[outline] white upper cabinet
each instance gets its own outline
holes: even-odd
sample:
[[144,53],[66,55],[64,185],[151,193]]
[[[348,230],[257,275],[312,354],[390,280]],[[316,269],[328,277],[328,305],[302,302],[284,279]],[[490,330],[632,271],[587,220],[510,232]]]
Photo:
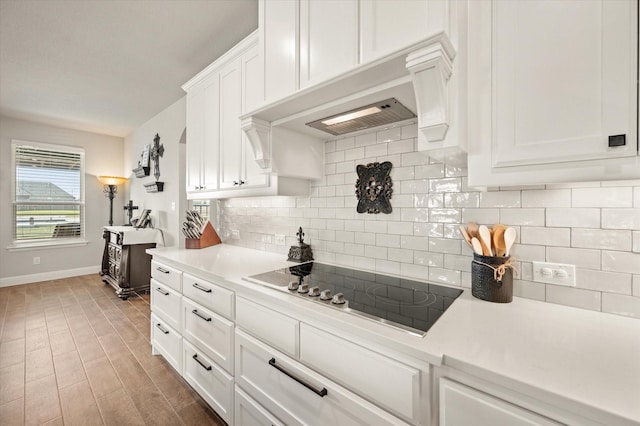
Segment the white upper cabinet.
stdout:
[[529,2],[497,0],[492,2],[471,2],[469,6],[469,150],[469,184],[476,186],[511,185],[630,178],[640,177],[637,154],[637,69],[638,47],[637,2],[625,0],[563,1],[541,1]]
[[197,198],[199,193],[218,189],[218,176],[217,172],[219,137],[218,131],[219,121],[219,85],[218,74],[210,76],[188,92],[187,97],[187,174],[186,185],[187,193]]
[[358,0],[329,1],[323,0],[300,0],[299,6],[300,25],[300,89],[340,74],[357,66],[358,62]]
[[262,0],[259,4],[259,23],[264,55],[265,92],[267,103],[284,97],[298,90],[298,37],[297,33],[298,11],[298,2],[290,0]]
[[431,18],[446,7],[445,1],[437,0],[360,0],[360,30],[361,62],[365,63],[386,55],[424,39],[427,35],[442,29],[442,24],[433,25],[434,21]]
[[222,189],[240,185],[242,160],[242,134],[240,124],[238,118],[241,113],[241,63],[239,57],[230,63],[220,71],[220,103],[225,106],[220,110],[220,188]]

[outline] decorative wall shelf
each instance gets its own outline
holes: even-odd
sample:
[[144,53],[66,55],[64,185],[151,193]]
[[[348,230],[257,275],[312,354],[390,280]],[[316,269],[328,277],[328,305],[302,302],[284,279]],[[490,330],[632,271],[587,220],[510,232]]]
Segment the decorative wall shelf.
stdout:
[[159,192],[163,192],[164,182],[153,182],[148,184],[144,184],[144,186],[146,190],[146,192],[151,193]]
[[150,172],[150,167],[146,166],[138,166],[138,167],[132,170],[137,178],[141,178],[144,177],[149,176]]

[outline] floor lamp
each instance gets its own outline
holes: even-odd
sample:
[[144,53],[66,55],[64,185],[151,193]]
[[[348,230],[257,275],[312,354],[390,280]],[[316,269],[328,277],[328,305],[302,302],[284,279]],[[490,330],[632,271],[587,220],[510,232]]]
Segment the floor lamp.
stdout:
[[103,191],[110,201],[110,208],[109,225],[112,226],[113,224],[113,200],[117,191],[117,186],[126,182],[127,178],[112,176],[98,176],[98,180],[105,186]]

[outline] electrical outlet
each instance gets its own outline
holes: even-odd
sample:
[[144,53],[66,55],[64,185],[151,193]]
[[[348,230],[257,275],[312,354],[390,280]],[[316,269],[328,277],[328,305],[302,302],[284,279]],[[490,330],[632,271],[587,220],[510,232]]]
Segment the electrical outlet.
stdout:
[[240,239],[240,234],[239,230],[233,230],[231,231],[232,239]]
[[40,263],[40,257],[33,257],[33,264],[35,265],[39,265]]
[[533,261],[533,281],[559,285],[576,287],[576,276],[575,265],[540,262]]
[[281,246],[285,245],[285,235],[281,235],[277,234],[275,236],[275,245],[279,245]]

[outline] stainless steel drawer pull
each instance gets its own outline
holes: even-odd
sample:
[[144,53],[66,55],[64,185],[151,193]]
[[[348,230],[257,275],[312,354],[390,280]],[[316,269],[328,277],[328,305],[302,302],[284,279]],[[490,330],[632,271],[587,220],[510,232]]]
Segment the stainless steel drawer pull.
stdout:
[[157,290],[156,291],[160,293],[165,296],[170,294],[170,293],[163,290],[159,287],[155,289]]
[[156,270],[163,273],[168,274],[170,273],[170,271],[160,267],[157,267]]
[[202,286],[197,283],[194,283],[192,286],[197,289],[207,293],[211,293],[212,291],[211,289],[207,288],[206,288]]
[[192,358],[206,370],[208,371],[212,370],[212,367],[205,364],[203,362],[198,359],[197,354],[194,354]]
[[316,389],[315,387],[307,383],[286,370],[282,367],[276,364],[275,358],[271,358],[268,362],[270,365],[289,377],[307,388],[315,393],[321,397],[325,397],[327,394],[327,389],[323,387],[321,390]]
[[198,312],[197,309],[195,309],[191,312],[200,318],[208,322],[209,322],[213,319],[211,317],[207,317]]
[[157,326],[156,327],[162,331],[165,335],[170,333],[169,332],[169,331],[163,328],[161,324],[159,323],[155,325]]

